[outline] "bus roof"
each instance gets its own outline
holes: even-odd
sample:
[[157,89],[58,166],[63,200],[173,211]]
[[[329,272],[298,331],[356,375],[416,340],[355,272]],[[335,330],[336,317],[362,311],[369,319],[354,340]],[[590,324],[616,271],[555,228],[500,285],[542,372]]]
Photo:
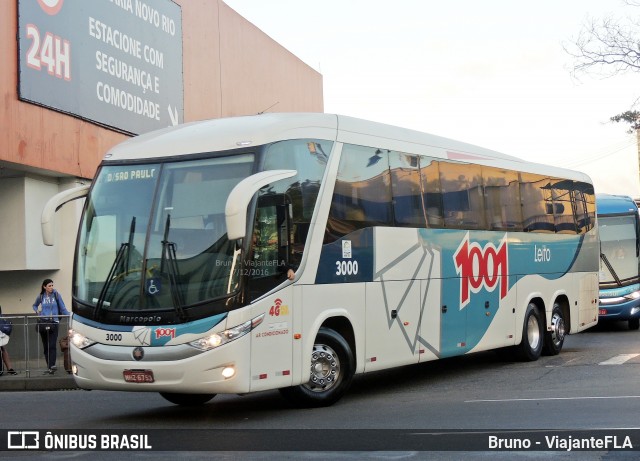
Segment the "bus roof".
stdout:
[[433,157],[560,177],[591,183],[590,177],[583,173],[526,161],[519,158],[462,142],[426,133],[341,115],[318,113],[269,113],[260,115],[223,118],[192,122],[151,132],[134,137],[115,146],[104,157],[105,161],[156,159],[208,152],[233,150],[242,147],[256,146],[288,139],[322,139],[401,151],[405,153],[421,154]]
[[631,197],[622,195],[616,195],[600,193],[596,195],[596,199],[597,215],[619,214],[636,212],[638,212],[638,208],[635,202]]

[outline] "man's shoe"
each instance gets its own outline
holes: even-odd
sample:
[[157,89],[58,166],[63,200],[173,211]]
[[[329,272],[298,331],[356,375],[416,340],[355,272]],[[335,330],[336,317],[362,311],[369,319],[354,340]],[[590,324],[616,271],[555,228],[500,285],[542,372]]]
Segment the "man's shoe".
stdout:
[[56,370],[50,369],[47,370],[42,373],[45,375],[52,375],[56,372],[54,371]]
[[50,367],[50,371],[51,370],[55,373],[56,370],[57,372],[57,367],[54,365]]
[[12,368],[8,370],[8,374],[13,375],[17,375],[18,373]]

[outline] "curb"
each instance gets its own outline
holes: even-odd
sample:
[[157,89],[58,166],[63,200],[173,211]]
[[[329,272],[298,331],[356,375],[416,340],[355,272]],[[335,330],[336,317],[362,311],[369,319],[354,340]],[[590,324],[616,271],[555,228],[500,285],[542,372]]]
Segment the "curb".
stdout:
[[72,390],[79,389],[75,383],[74,379],[63,371],[64,375],[56,376],[47,376],[25,377],[24,374],[15,376],[5,374],[0,377],[0,391],[41,391],[64,390]]

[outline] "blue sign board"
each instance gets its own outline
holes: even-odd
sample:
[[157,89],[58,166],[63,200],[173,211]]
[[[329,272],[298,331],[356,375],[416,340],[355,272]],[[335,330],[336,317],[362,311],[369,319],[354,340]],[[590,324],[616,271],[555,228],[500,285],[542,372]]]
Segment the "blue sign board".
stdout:
[[56,110],[128,133],[137,134],[180,123],[183,119],[182,17],[181,7],[170,0],[19,0],[19,99]]

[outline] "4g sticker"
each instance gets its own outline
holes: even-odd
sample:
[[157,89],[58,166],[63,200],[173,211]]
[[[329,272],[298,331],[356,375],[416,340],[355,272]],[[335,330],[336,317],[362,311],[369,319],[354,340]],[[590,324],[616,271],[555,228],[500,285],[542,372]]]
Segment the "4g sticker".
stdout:
[[277,298],[274,302],[274,305],[271,306],[269,310],[269,315],[273,317],[274,316],[276,317],[281,316],[285,316],[289,314],[289,310],[288,305],[283,305],[281,299]]
[[[284,335],[289,335],[288,322],[278,320],[274,323],[267,324],[267,331],[255,332],[255,337],[258,338],[274,337]],[[274,303],[269,310],[269,316],[275,317],[289,316],[289,309],[288,305],[284,304],[280,298],[274,299]]]

